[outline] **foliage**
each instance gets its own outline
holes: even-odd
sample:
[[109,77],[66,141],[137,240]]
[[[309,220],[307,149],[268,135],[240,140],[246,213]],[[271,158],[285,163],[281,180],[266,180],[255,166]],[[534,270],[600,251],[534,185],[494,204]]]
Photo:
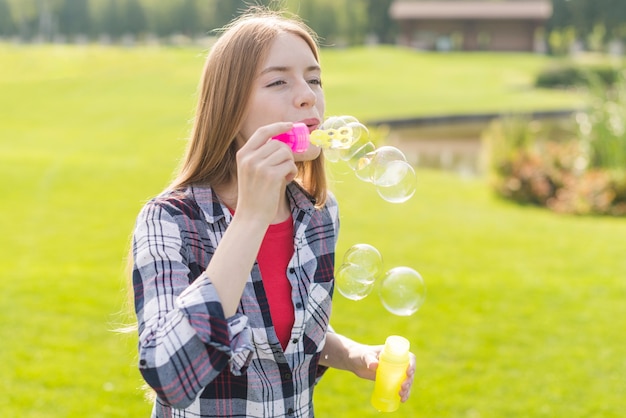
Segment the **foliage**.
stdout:
[[576,63],[562,64],[564,63],[558,63],[542,70],[537,76],[535,82],[535,86],[541,88],[568,88],[586,86],[590,85],[590,74],[598,78],[603,84],[610,85],[614,84],[617,79],[619,71],[615,66],[611,64],[587,66]]
[[592,74],[589,75],[590,85],[589,105],[587,111],[579,113],[576,119],[579,129],[581,144],[589,152],[589,166],[595,168],[618,169],[626,167],[626,75],[622,70],[618,75],[616,82],[612,86],[608,86]]
[[213,30],[222,27],[251,5],[259,5],[296,13],[317,32],[326,44],[350,45],[363,44],[367,34],[375,34],[381,42],[394,43],[395,24],[390,18],[388,12],[390,0],[314,0],[308,1],[290,0],[173,0],[165,2],[157,0],[0,0],[0,36],[17,36],[24,40],[37,39],[47,41],[66,39],[72,40],[78,36],[96,38],[105,35],[115,40],[128,35],[142,37],[149,33],[161,37],[182,34],[190,38],[214,35]]
[[510,118],[492,123],[485,133],[484,138],[495,190],[501,195],[518,202],[546,206],[557,212],[581,214],[594,214],[626,216],[626,99],[624,92],[626,84],[623,74],[619,71],[615,81],[610,87],[597,76],[587,73],[586,84],[590,86],[589,105],[587,109],[578,113],[570,131],[561,133],[566,139],[555,140],[554,135],[547,135],[538,128],[539,123],[517,118]]
[[[327,45],[361,45],[373,35],[382,43],[394,43],[399,26],[388,14],[392,0],[145,0],[0,0],[0,36],[17,37],[23,40],[57,40],[87,37],[96,38],[105,35],[116,40],[128,33],[140,38],[148,33],[163,37],[179,34],[194,37],[211,34],[213,29],[221,27],[251,4],[267,5],[276,8],[280,7],[298,14],[326,40]],[[573,40],[582,41],[587,49],[597,49],[603,47],[612,39],[626,40],[626,3],[620,0],[552,0],[553,13],[547,24],[546,30],[553,53],[566,53]]]
[[579,140],[562,141],[538,140],[531,132],[525,131],[524,135],[532,142],[532,146],[522,147],[515,147],[515,142],[505,139],[515,134],[508,125],[522,126],[524,121],[493,122],[485,136],[491,163],[491,183],[499,195],[523,204],[530,204],[548,207],[556,212],[584,215],[603,215],[626,216],[626,170],[605,170],[586,167],[587,156]]
[[600,31],[604,42],[613,39],[625,39],[626,29],[626,3],[620,0],[552,0],[553,13],[548,23],[548,31],[567,31],[571,30],[576,38],[587,45],[595,32]]

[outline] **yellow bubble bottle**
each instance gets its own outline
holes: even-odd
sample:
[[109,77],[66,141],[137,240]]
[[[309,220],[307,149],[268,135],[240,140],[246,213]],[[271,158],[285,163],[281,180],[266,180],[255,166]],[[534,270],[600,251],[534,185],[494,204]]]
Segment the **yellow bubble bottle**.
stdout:
[[371,399],[372,406],[379,411],[384,412],[391,412],[396,411],[399,407],[401,398],[399,394],[401,384],[407,377],[406,373],[409,363],[409,355],[410,343],[406,338],[399,336],[389,336],[386,340],[385,345],[379,357],[379,364],[376,373],[375,385]]

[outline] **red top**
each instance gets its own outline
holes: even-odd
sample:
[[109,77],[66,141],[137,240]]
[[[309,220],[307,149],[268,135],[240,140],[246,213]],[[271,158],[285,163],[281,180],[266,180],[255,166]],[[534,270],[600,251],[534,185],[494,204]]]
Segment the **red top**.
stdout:
[[293,221],[291,217],[280,223],[270,225],[262,242],[257,259],[270,308],[270,313],[276,333],[283,349],[287,347],[294,321],[294,311],[291,294],[292,288],[286,274],[288,264],[294,252],[293,229]]

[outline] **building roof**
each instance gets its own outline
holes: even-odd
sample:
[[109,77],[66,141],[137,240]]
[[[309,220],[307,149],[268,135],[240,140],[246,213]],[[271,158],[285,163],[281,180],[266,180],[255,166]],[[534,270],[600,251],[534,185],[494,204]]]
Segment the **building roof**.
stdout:
[[546,20],[552,15],[552,7],[550,1],[533,0],[535,1],[393,1],[389,13],[392,18],[397,20],[416,19],[442,20],[447,19],[523,19]]

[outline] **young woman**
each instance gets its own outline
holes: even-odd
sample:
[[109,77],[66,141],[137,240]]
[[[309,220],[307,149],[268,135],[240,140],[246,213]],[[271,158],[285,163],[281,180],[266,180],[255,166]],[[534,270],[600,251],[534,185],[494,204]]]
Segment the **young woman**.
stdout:
[[[313,417],[313,386],[328,366],[348,370],[363,378],[374,380],[380,346],[361,345],[328,329],[333,285],[334,254],[339,222],[336,200],[327,192],[322,152],[315,145],[299,155],[272,137],[290,129],[294,122],[304,122],[312,131],[323,121],[324,105],[318,50],[313,33],[302,23],[265,10],[244,14],[227,28],[208,54],[200,86],[194,127],[179,174],[168,189],[145,205],[138,217],[133,238],[133,281],[139,332],[139,368],[145,380],[157,392],[152,417]],[[415,368],[413,357],[400,393],[404,402],[408,398]]]

